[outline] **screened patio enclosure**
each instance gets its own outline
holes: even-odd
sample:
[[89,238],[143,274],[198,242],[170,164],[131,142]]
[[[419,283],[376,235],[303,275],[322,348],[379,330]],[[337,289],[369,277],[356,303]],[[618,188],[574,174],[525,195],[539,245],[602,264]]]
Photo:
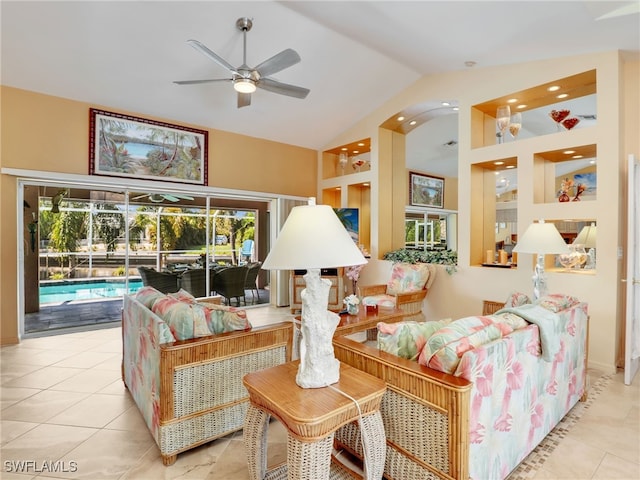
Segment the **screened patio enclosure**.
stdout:
[[[113,308],[102,308],[97,302],[111,302],[121,300],[123,294],[136,291],[142,285],[137,267],[148,267],[158,271],[181,272],[191,269],[210,269],[220,264],[236,265],[266,257],[269,201],[217,198],[211,195],[157,191],[122,190],[59,184],[43,184],[23,185],[25,239],[23,250],[24,333],[33,333],[28,321],[31,314],[52,318],[46,330],[55,328],[54,322],[69,328],[69,306],[78,305],[89,319],[98,315],[113,316]],[[255,246],[250,256],[241,255],[242,243],[251,239]],[[262,271],[257,280],[259,288],[265,288],[269,277]],[[206,289],[211,292],[208,274]]]

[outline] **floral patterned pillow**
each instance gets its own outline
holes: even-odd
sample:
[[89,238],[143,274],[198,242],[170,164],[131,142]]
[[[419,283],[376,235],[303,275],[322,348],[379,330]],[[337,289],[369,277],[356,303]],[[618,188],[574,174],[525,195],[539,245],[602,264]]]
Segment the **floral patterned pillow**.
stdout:
[[395,307],[395,296],[384,294],[374,295],[363,297],[362,302],[363,306],[376,306],[384,308],[391,308]]
[[178,292],[167,294],[170,296],[181,302],[191,303],[196,301],[195,297],[189,292],[181,288]]
[[577,298],[569,295],[561,294],[550,294],[540,298],[536,303],[541,306],[555,313],[562,311],[571,307],[581,302]]
[[194,310],[201,312],[204,316],[206,322],[210,333],[216,334],[240,330],[248,330],[253,327],[247,318],[245,310],[223,305],[217,305],[209,303],[193,303],[192,306]]
[[451,318],[438,321],[420,322],[408,321],[388,324],[380,321],[377,326],[378,332],[377,340],[378,348],[383,351],[410,360],[416,360],[427,340],[432,334],[451,321]]
[[504,306],[505,308],[516,307],[532,303],[528,295],[520,292],[511,292],[506,301]]
[[491,318],[484,316],[461,318],[441,328],[430,337],[418,357],[418,363],[446,373],[454,373],[463,355],[468,351],[502,337],[514,330],[506,323],[494,322]]
[[135,298],[147,308],[151,309],[156,300],[166,297],[164,296],[166,295],[151,286],[144,286],[136,292]]
[[429,279],[430,272],[427,265],[423,263],[414,264],[402,263],[397,263],[393,265],[391,278],[387,285],[387,294],[392,295],[399,293],[403,293],[422,290]]
[[176,340],[184,340],[211,335],[207,320],[204,313],[201,309],[194,308],[193,304],[180,301],[168,295],[163,298],[156,301],[151,308],[154,313],[163,319],[168,326]]

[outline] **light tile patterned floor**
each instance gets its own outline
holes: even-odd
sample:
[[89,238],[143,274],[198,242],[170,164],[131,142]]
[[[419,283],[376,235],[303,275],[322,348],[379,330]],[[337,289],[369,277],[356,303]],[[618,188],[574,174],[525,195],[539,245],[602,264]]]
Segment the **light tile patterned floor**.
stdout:
[[[179,455],[175,464],[169,467],[163,466],[156,446],[120,378],[121,338],[120,327],[23,340],[22,344],[0,348],[1,447],[0,452],[0,476],[3,480],[52,479],[172,479],[243,480],[249,479],[240,432]],[[617,374],[607,390],[602,392],[533,478],[538,479],[640,479],[640,378],[631,386],[623,386],[622,375]],[[279,423],[271,422],[269,438],[269,459],[274,464],[286,460],[286,434]],[[292,318],[288,308],[259,307],[248,309],[249,319],[256,326]],[[52,465],[78,471],[36,472],[46,466],[46,460]],[[21,472],[16,472],[19,461],[35,463],[23,465]],[[594,379],[600,372],[590,372]]]

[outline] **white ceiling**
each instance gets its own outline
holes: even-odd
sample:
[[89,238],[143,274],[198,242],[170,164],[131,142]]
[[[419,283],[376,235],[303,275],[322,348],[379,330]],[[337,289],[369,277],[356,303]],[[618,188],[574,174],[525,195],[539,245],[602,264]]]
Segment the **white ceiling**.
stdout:
[[[638,52],[640,48],[639,2],[531,1],[409,1],[321,1],[139,1],[1,1],[1,84],[122,110],[318,149],[327,147],[334,138],[425,74],[465,69],[465,61],[477,61],[476,68],[615,49]],[[303,61],[272,76],[279,81],[309,88],[311,92],[303,101],[258,89],[249,107],[238,109],[231,83],[177,86],[174,80],[228,77],[226,70],[186,44],[187,39],[197,39],[233,65],[242,64],[242,35],[235,27],[237,18],[252,17],[254,26],[248,34],[247,63],[252,67],[288,47],[298,51]],[[451,137],[451,125],[441,125],[440,137],[427,140],[436,150]],[[452,122],[452,118],[442,117],[442,122]]]

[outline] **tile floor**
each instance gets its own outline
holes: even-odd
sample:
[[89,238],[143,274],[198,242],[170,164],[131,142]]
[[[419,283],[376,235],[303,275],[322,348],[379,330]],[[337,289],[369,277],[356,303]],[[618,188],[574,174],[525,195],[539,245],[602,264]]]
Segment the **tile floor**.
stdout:
[[[9,480],[46,479],[175,479],[240,480],[248,479],[241,431],[179,455],[175,464],[169,467],[163,466],[156,446],[120,378],[121,330],[117,327],[24,340],[21,344],[0,348],[1,447],[0,452],[0,478]],[[624,386],[621,374],[617,374],[608,389],[600,395],[536,474],[535,479],[640,479],[640,378],[631,386]],[[286,435],[278,422],[271,422],[269,439],[269,461],[274,464],[284,461],[286,454]],[[249,318],[255,326],[291,318],[289,308],[256,307],[248,309]],[[57,472],[44,471],[48,465],[57,466]],[[592,371],[590,375],[596,379],[600,372]]]

